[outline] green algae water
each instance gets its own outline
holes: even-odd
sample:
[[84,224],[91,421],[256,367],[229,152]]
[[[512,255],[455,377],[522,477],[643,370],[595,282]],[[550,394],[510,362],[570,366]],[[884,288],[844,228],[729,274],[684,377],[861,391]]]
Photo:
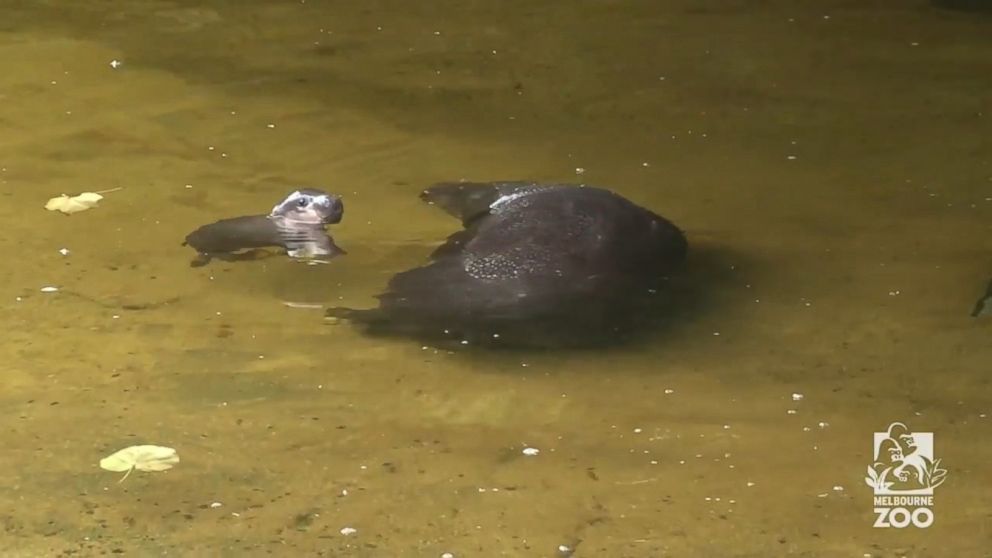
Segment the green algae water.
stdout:
[[[467,2],[208,1],[0,2],[0,244],[4,330],[1,354],[0,556],[351,556],[356,557],[987,556],[992,479],[990,366],[992,319],[968,316],[992,273],[992,16],[968,2],[607,1]],[[603,185],[665,216],[685,230],[691,247],[685,271],[695,294],[672,324],[631,345],[587,351],[497,352],[439,349],[410,340],[370,338],[348,324],[325,322],[319,306],[371,307],[391,275],[419,264],[459,223],[416,198],[430,183],[460,179],[566,181]],[[192,268],[183,237],[198,226],[225,217],[263,212],[298,185],[322,188],[345,197],[346,217],[331,233],[348,255],[321,266],[306,266],[279,256]],[[932,526],[878,528],[866,472],[874,463],[873,436],[895,422],[933,435],[933,453],[948,473],[934,494]],[[172,447],[182,459],[169,471],[132,473],[124,482],[97,464],[115,451],[140,443]],[[69,216],[43,210],[52,196],[113,189],[96,208]]]

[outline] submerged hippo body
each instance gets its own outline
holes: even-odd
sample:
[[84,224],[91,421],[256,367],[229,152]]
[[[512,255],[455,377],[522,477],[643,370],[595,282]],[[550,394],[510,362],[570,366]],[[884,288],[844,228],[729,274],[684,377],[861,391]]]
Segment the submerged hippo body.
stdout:
[[246,250],[271,247],[285,248],[291,257],[315,258],[330,258],[344,253],[324,230],[327,225],[339,223],[343,215],[343,205],[340,198],[319,190],[306,188],[294,191],[287,196],[266,215],[251,215],[225,219],[200,227],[188,235],[183,244],[191,246],[198,252],[198,258],[193,261],[193,265],[204,265],[213,257],[230,258]]
[[681,231],[667,220],[607,190],[572,185],[501,182],[497,183],[441,183],[424,191],[421,198],[460,219],[464,227],[433,252],[430,264],[394,275],[375,310],[330,309],[327,314],[367,325],[370,332],[403,334],[460,341],[534,345],[582,344],[620,329],[686,255],[687,243]]

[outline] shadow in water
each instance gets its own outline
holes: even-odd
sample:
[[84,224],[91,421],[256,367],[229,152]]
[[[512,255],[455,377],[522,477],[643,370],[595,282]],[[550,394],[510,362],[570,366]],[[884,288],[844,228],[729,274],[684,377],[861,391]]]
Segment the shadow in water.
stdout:
[[229,263],[238,262],[259,261],[283,255],[271,250],[261,249],[253,249],[248,251],[233,253],[207,254],[199,253],[190,260],[189,267],[202,267],[208,264],[215,259]]
[[992,14],[992,1],[988,0],[932,0],[933,5],[939,8],[959,11],[972,12],[976,12]]

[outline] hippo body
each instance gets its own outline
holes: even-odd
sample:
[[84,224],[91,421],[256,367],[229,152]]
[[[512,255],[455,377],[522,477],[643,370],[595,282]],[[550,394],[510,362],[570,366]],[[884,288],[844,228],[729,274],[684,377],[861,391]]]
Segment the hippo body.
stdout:
[[578,343],[618,330],[686,256],[687,243],[682,232],[666,219],[605,189],[564,184],[543,184],[524,182],[498,182],[494,183],[442,183],[425,190],[420,197],[462,220],[463,227],[432,253],[429,264],[395,275],[379,297],[379,307],[368,311],[334,307],[327,314],[365,324],[371,332],[413,334],[421,337],[531,345]]
[[185,237],[185,244],[194,247],[198,252],[206,254],[231,253],[242,250],[269,247],[280,247],[284,245],[279,229],[273,221],[266,215],[250,215],[224,219],[200,227]]
[[200,227],[187,235],[183,244],[193,247],[199,254],[190,265],[199,266],[208,263],[213,256],[225,259],[239,259],[239,254],[260,248],[279,247],[286,249],[288,256],[295,258],[318,258],[329,259],[345,253],[326,232],[325,226],[341,222],[343,214],[343,204],[340,197],[315,189],[303,188],[290,193],[266,215],[252,215],[223,219]]

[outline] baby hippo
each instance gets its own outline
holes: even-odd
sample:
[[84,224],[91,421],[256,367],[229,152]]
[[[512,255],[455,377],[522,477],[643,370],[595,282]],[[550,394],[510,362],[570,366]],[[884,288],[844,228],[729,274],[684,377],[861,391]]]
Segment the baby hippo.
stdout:
[[326,260],[345,253],[326,232],[325,226],[341,222],[343,214],[343,204],[340,197],[315,189],[303,188],[290,193],[285,199],[273,207],[269,215],[252,215],[225,219],[200,227],[187,236],[183,245],[188,245],[197,250],[198,256],[190,265],[196,267],[204,265],[213,257],[230,260],[245,256],[243,251],[268,247],[283,247],[290,257]]

